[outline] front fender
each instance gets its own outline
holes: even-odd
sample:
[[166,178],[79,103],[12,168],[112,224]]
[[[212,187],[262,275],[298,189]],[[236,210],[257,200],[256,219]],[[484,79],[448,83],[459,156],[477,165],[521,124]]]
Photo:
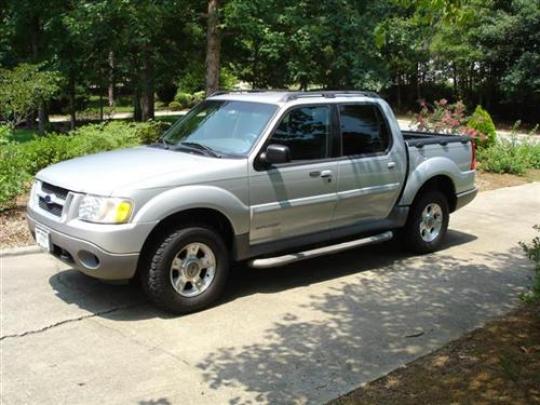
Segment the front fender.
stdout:
[[243,203],[240,199],[230,192],[215,186],[201,185],[194,185],[192,186],[182,186],[162,192],[151,199],[143,206],[138,210],[134,218],[134,222],[150,222],[159,221],[173,214],[190,209],[199,209],[204,208],[216,210],[228,218],[236,235],[249,232],[249,207]]
[[419,190],[427,181],[436,176],[446,176],[451,180],[457,193],[467,190],[474,187],[474,170],[468,171],[461,171],[455,162],[445,157],[432,157],[419,162],[411,161],[410,165],[418,165],[408,174],[407,182],[401,199],[398,205],[411,205]]

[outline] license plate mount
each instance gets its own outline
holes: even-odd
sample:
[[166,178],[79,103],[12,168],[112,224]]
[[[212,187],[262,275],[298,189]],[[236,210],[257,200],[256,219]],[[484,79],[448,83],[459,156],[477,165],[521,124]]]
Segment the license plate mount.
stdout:
[[40,247],[46,251],[49,252],[51,251],[50,234],[50,232],[44,229],[37,227],[35,229],[36,241],[39,247]]

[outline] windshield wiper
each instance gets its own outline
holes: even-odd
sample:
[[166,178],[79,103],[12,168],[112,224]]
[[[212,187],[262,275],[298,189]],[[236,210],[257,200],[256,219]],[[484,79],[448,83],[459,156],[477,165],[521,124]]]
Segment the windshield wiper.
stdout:
[[217,158],[221,158],[223,156],[211,148],[205,145],[200,144],[195,142],[181,142],[177,147],[177,148],[186,147],[193,149],[198,149],[196,150],[202,151],[209,155]]
[[159,138],[158,142],[152,144],[149,146],[156,147],[160,147],[164,149],[170,149],[170,148],[173,144],[169,142],[163,137],[162,137],[160,138]]

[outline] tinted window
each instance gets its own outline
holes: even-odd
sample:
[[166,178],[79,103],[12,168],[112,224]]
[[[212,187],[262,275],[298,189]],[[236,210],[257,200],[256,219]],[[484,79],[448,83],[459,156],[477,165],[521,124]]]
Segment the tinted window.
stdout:
[[315,107],[305,107],[294,109],[288,112],[282,120],[271,138],[270,143],[286,145],[290,148],[292,160],[305,160],[326,158],[327,154],[327,141],[330,131],[330,108],[327,106],[317,106]]
[[390,138],[389,131],[383,118],[378,108],[372,105],[341,105],[340,110],[341,129],[343,144],[343,154],[347,155],[370,154],[385,151],[389,145]]

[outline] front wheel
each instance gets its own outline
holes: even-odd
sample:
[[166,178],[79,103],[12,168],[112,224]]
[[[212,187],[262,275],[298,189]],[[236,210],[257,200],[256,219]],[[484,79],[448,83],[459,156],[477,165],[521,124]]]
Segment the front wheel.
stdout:
[[192,312],[209,307],[223,292],[227,280],[229,269],[229,262],[228,251],[222,239],[218,233],[211,229],[199,227],[190,227],[172,231],[164,235],[158,247],[154,252],[148,267],[142,274],[142,282],[144,290],[153,302],[164,309],[178,314]]
[[413,252],[422,254],[434,252],[440,247],[445,237],[447,231],[449,219],[449,211],[447,199],[440,191],[429,191],[424,193],[416,199],[411,208],[407,222],[402,232],[402,240],[405,246]]

